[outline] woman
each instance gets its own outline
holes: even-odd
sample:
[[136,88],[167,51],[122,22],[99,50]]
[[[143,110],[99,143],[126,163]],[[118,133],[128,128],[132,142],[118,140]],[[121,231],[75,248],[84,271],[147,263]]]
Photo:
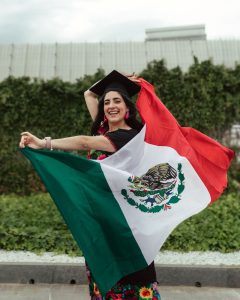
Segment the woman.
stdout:
[[[93,120],[93,123],[91,132],[93,136],[77,136],[58,139],[51,139],[49,136],[44,139],[40,139],[28,132],[23,132],[20,143],[20,147],[28,146],[37,149],[46,148],[50,149],[71,150],[89,150],[89,158],[96,159],[103,159],[117,151],[133,138],[141,130],[142,124],[136,118],[136,110],[134,105],[129,98],[139,91],[140,87],[135,83],[139,82],[135,76],[130,76],[127,78],[114,70],[102,80],[97,83],[84,93],[85,98],[88,109]],[[91,272],[86,264],[91,300],[110,299],[160,299],[160,296],[156,288],[157,284],[154,264],[153,262],[146,268],[126,276],[119,281],[104,297],[101,296],[92,276]],[[100,96],[99,102],[96,96]]]

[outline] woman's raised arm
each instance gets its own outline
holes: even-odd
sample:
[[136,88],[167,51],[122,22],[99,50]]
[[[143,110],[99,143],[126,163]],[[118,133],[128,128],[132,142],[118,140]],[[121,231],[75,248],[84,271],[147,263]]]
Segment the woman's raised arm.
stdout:
[[92,92],[89,90],[88,90],[84,92],[84,96],[87,107],[91,117],[93,121],[94,121],[97,115],[98,111],[98,100],[97,95]]

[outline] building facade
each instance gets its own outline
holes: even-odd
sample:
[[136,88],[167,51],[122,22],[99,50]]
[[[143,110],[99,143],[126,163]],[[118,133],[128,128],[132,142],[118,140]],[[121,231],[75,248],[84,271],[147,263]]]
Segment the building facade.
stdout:
[[98,68],[102,68],[107,73],[115,69],[120,71],[129,73],[134,72],[138,73],[145,69],[150,61],[163,59],[169,69],[179,66],[183,71],[187,71],[189,66],[193,64],[194,56],[200,61],[211,59],[214,64],[223,64],[228,67],[233,68],[240,63],[240,40],[207,40],[204,25],[194,25],[190,26],[185,26],[155,29],[146,29],[146,40],[141,42],[123,42],[75,43],[61,44],[57,43],[53,44],[0,44],[0,81],[11,75],[15,77],[26,76],[33,78],[49,79],[54,77],[58,77],[66,81],[74,82],[78,78],[82,78],[85,74],[90,75],[94,74]]

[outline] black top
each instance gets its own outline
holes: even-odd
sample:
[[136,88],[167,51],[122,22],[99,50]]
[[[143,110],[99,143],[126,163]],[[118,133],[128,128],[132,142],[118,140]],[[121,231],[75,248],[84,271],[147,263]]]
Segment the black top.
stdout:
[[[118,129],[118,130],[110,132],[107,132],[105,135],[111,142],[114,146],[116,150],[116,151],[123,147],[126,144],[135,136],[139,133],[138,132],[136,129]],[[110,153],[109,155],[113,154],[114,153]]]
[[[124,284],[147,284],[152,283],[157,281],[156,278],[156,273],[154,263],[153,261],[150,265],[145,268],[141,270],[128,275],[123,278],[119,281],[119,283]],[[118,130],[111,132],[106,133],[105,135],[112,143],[115,147],[117,151],[118,150],[131,140],[134,136],[138,134],[138,131],[135,129],[125,130],[127,129],[118,129]],[[114,153],[112,153],[107,153],[107,155],[110,155]]]

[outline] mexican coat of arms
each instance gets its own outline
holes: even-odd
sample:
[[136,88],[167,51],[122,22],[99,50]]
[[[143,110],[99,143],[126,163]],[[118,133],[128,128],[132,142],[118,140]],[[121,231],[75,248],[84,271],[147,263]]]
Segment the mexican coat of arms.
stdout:
[[182,164],[178,163],[177,170],[167,163],[161,163],[149,169],[146,173],[139,177],[137,176],[132,176],[128,178],[129,185],[128,186],[129,189],[122,189],[121,193],[124,198],[130,205],[135,207],[139,209],[143,212],[152,213],[156,213],[162,210],[166,210],[171,209],[172,205],[180,201],[181,199],[181,195],[185,188],[184,183],[185,176],[182,171]]

